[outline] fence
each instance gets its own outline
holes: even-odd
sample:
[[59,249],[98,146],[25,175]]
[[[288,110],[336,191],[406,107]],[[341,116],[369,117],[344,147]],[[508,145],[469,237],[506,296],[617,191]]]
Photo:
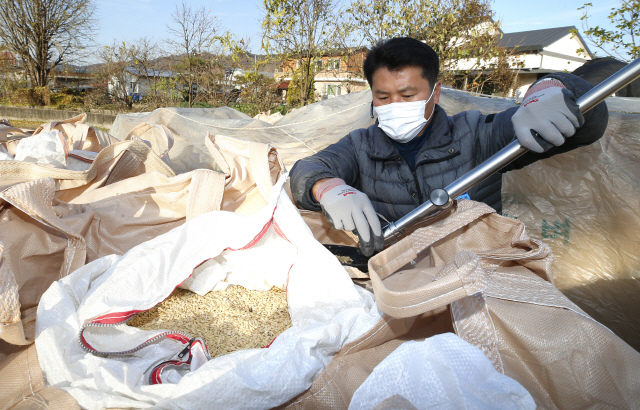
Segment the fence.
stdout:
[[[82,113],[82,111],[60,110],[23,107],[0,106],[0,118],[5,118],[11,120],[23,120],[40,122],[44,123],[56,120],[61,120],[73,117]],[[89,112],[87,115],[87,123],[93,126],[97,126],[102,128],[109,129],[117,116],[112,114],[96,113]]]

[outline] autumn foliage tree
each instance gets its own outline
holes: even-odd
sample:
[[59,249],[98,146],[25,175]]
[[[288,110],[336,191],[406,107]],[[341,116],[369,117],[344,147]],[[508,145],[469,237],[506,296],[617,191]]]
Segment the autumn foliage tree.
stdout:
[[348,38],[356,42],[363,38],[370,46],[382,40],[402,36],[412,37],[425,42],[436,51],[440,58],[440,79],[443,83],[451,85],[462,82],[468,84],[492,83],[494,88],[503,92],[513,85],[513,71],[508,68],[513,59],[510,51],[500,46],[499,42],[502,35],[499,22],[494,21],[490,0],[352,0],[346,11],[347,18],[344,24],[348,27]]
[[263,31],[262,48],[271,54],[277,54],[285,62],[285,66],[293,61],[293,68],[296,72],[296,83],[299,90],[296,105],[306,105],[315,101],[314,96],[314,67],[313,62],[319,58],[323,52],[336,46],[334,39],[336,17],[333,13],[337,8],[338,4],[337,0],[264,0],[264,16],[262,26]]

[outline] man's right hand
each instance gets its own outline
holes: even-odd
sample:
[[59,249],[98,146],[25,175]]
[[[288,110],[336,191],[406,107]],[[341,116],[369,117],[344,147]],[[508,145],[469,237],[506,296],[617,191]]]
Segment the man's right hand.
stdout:
[[366,256],[372,256],[375,250],[380,251],[384,248],[384,240],[379,219],[367,195],[344,183],[344,181],[338,180],[338,185],[335,180],[323,181],[323,184],[330,184],[328,190],[322,189],[322,186],[317,190],[322,211],[334,228],[352,231],[357,234],[360,240],[360,246],[362,253]]

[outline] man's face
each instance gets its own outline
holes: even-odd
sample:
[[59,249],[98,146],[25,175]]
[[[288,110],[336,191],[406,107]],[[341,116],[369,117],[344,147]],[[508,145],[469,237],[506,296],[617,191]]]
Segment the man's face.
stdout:
[[[373,96],[373,102],[374,106],[381,106],[391,103],[408,102],[426,100],[430,97],[432,91],[428,80],[422,76],[422,68],[415,66],[408,66],[395,71],[390,71],[385,67],[377,69],[373,74],[371,87]],[[440,90],[440,82],[436,82],[433,98],[427,104],[425,108],[425,119],[431,115],[434,105],[439,102]]]

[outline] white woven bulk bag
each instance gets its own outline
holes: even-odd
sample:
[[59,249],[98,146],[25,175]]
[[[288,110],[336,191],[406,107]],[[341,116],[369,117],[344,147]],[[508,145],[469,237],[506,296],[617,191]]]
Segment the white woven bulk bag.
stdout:
[[[317,242],[282,188],[286,175],[272,188],[267,206],[250,216],[221,211],[204,214],[169,232],[134,248],[121,257],[111,256],[96,260],[52,285],[43,296],[39,306],[36,346],[47,382],[68,392],[85,408],[94,409],[113,407],[202,408],[272,408],[283,403],[308,389],[315,377],[342,346],[367,332],[381,317],[371,294],[355,286],[336,258]],[[294,326],[277,337],[268,348],[242,350],[208,361],[202,345],[168,331],[145,331],[120,324],[138,311],[148,310],[163,300],[192,274],[196,267],[228,250],[250,249],[258,243],[269,248],[273,258],[280,258],[281,275],[270,272],[267,281],[273,285],[286,287],[289,312]],[[159,378],[161,384],[149,385],[149,371],[160,363],[175,359],[186,347],[191,361],[185,370],[168,372]],[[247,258],[245,265],[246,277],[236,270],[234,281],[254,282],[264,260]],[[131,350],[131,354],[97,355],[88,350],[103,352],[119,352]],[[286,241],[290,246],[269,246],[270,241]],[[208,287],[215,286],[218,282],[209,280]]]

